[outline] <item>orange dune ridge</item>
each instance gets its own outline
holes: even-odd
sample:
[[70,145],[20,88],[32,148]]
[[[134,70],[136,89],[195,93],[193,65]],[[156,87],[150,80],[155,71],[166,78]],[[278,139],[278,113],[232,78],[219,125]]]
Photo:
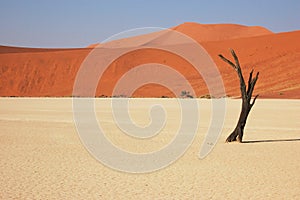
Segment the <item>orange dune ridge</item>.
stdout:
[[[227,95],[236,97],[240,95],[238,78],[234,70],[218,58],[218,53],[230,58],[229,48],[234,49],[239,57],[246,80],[251,69],[261,72],[254,93],[259,93],[261,97],[270,98],[300,98],[300,31],[296,31],[276,34],[262,27],[252,27],[230,24],[221,24],[205,25],[194,23],[185,23],[172,29],[185,34],[195,40],[204,47],[215,62],[222,76]],[[55,97],[66,96],[71,96],[76,75],[83,61],[96,45],[92,45],[88,48],[70,49],[46,49],[24,48],[0,46],[0,96],[26,96],[30,97],[51,96]],[[111,96],[116,83],[128,71],[139,65],[154,62],[169,66],[180,72],[191,84],[197,96],[207,95],[208,91],[202,78],[188,62],[167,52],[159,52],[150,49],[134,51],[113,61],[100,79],[97,89],[96,96]],[[112,51],[131,46],[139,47],[147,43],[163,44],[168,36],[158,32],[114,41],[98,45],[103,48],[107,48],[107,54]],[[154,84],[148,84],[137,89],[132,95],[136,97],[159,97],[164,96],[173,97],[185,89],[180,85],[176,85],[175,94],[170,89]],[[144,76],[137,76],[142,80]],[[129,92],[125,90],[121,95]],[[155,69],[158,75],[160,70]],[[165,78],[169,78],[166,73]]]
[[272,32],[267,29],[263,27],[257,26],[246,26],[234,24],[202,24],[194,23],[188,22],[190,23],[185,23],[175,27],[172,29],[178,31],[187,35],[195,40],[199,42],[218,41],[240,38],[242,38],[251,37],[265,35],[272,34],[274,33]]

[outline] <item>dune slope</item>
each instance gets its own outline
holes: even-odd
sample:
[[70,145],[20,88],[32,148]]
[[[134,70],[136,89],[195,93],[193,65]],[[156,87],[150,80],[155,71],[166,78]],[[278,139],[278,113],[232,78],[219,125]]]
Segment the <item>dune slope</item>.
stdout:
[[[261,73],[254,93],[259,93],[261,97],[272,98],[300,98],[300,31],[275,34],[261,27],[250,27],[226,24],[216,25],[204,25],[193,23],[186,23],[172,28],[191,37],[203,46],[218,66],[223,79],[227,95],[235,97],[239,96],[239,83],[235,71],[229,66],[218,58],[218,54],[222,54],[230,59],[229,48],[233,48],[239,57],[246,80],[252,68]],[[8,47],[0,46],[0,96],[71,96],[76,75],[83,61],[94,48],[70,49],[43,49]],[[101,78],[97,89],[96,96],[111,96],[116,83],[128,71],[139,65],[154,62],[169,66],[177,70],[190,82],[198,96],[207,95],[208,91],[204,82],[189,63],[171,54],[165,52],[159,53],[149,50],[139,50],[123,56],[112,62]],[[102,49],[109,56],[110,52],[131,46],[139,47],[146,43],[169,45],[166,40],[169,36],[161,32],[113,41],[102,45]],[[176,94],[164,87],[152,84],[139,87],[132,96],[143,97],[155,97],[166,96],[173,97],[185,89],[180,85],[175,86]],[[147,74],[137,75],[135,79],[143,79]],[[155,73],[160,74],[160,70],[154,69]],[[135,74],[139,74],[139,69],[135,69]],[[162,77],[169,78],[167,74]],[[179,43],[173,45],[184,45]]]
[[231,39],[251,37],[259,36],[264,35],[274,34],[274,33],[267,29],[263,27],[257,26],[246,26],[234,24],[202,24],[187,22],[189,23],[184,23],[180,25],[173,28],[175,30],[185,34],[191,37],[197,41],[200,42],[215,41],[219,41]]

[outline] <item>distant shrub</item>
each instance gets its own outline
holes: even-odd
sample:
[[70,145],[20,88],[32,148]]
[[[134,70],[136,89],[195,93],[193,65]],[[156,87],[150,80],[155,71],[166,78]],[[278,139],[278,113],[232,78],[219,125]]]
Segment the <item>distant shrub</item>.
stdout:
[[200,96],[200,98],[212,99],[210,98],[212,98],[210,94],[208,94]]
[[120,95],[114,95],[111,97],[116,98],[127,98],[127,96],[122,94]]
[[190,93],[189,91],[184,90],[182,91],[181,92],[180,97],[183,98],[193,98],[193,97]]

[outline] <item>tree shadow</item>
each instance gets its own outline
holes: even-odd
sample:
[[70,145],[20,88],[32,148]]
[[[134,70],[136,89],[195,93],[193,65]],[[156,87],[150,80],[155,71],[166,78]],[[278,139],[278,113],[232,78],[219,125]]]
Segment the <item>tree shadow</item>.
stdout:
[[246,141],[241,142],[244,143],[263,143],[278,142],[289,142],[296,141],[300,141],[300,139],[275,139],[273,140],[260,140]]

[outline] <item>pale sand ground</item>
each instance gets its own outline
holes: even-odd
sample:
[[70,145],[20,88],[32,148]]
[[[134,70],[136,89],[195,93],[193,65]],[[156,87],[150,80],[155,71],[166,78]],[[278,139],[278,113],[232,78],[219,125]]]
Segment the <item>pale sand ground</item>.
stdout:
[[[300,199],[300,100],[258,100],[251,113],[246,127],[244,141],[252,140],[261,142],[238,144],[240,143],[225,144],[224,141],[236,123],[240,107],[240,100],[228,100],[225,125],[219,141],[211,153],[203,161],[198,158],[199,151],[210,120],[210,108],[208,100],[200,100],[200,125],[195,140],[185,154],[178,161],[166,168],[155,172],[144,174],[130,174],[113,170],[101,164],[90,155],[81,143],[76,131],[73,121],[71,99],[46,98],[34,99],[12,98],[0,98],[0,199],[7,199],[225,199]],[[107,131],[107,136],[116,144],[130,151],[143,152],[152,151],[166,143],[171,139],[178,122],[175,109],[176,101],[168,99],[133,99],[132,107],[139,106],[139,109],[134,109],[131,114],[138,124],[143,125],[149,123],[149,116],[145,113],[147,104],[155,102],[166,104],[170,119],[160,135],[146,141],[142,140],[135,141],[131,138],[124,136],[112,125],[108,107],[108,100],[101,100],[98,109],[102,116],[100,120]],[[293,142],[288,139],[299,139]],[[262,140],[275,140],[268,142]]]

